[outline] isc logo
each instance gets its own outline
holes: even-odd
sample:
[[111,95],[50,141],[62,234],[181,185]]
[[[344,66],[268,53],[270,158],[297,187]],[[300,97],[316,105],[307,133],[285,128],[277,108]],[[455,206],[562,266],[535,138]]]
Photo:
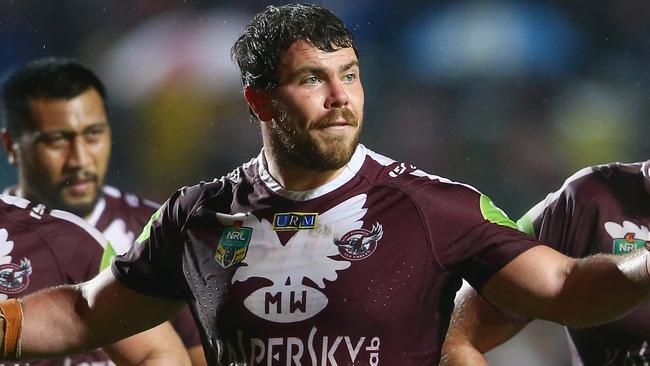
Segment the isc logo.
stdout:
[[273,230],[276,231],[305,230],[307,230],[315,228],[318,214],[316,213],[308,213],[293,212],[289,213],[278,213],[274,215],[273,222]]

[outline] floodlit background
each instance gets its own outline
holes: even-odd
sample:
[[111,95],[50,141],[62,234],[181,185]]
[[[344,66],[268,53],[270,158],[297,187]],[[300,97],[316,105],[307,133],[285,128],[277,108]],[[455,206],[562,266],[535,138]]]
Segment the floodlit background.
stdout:
[[[641,0],[619,1],[464,1],[324,0],[319,2],[338,13],[354,32],[361,52],[362,76],[366,93],[365,129],[362,141],[369,147],[398,160],[410,162],[428,172],[471,184],[485,193],[514,218],[562,184],[562,180],[583,166],[614,161],[642,161],[650,156],[650,145],[645,141],[650,110],[650,2]],[[0,0],[0,73],[40,56],[73,56],[97,71],[108,87],[114,147],[108,183],[161,202],[178,187],[221,176],[258,153],[262,143],[257,126],[249,121],[236,69],[229,57],[229,48],[247,21],[269,2],[254,0],[227,1],[115,0],[72,1]],[[490,355],[495,365],[535,365],[530,357],[539,358],[538,364],[567,365],[568,360],[563,332],[557,330],[532,333],[517,340],[524,345]],[[0,166],[0,185],[14,183],[15,171],[3,160]]]

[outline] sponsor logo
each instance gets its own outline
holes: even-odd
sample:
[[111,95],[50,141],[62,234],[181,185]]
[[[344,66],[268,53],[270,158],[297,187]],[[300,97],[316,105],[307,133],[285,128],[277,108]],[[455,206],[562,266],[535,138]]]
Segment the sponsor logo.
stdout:
[[635,233],[626,233],[623,239],[615,239],[613,242],[613,254],[624,254],[632,252],[638,249],[644,248],[645,240],[640,240],[635,238]]
[[23,258],[19,265],[14,263],[7,263],[0,266],[0,291],[11,294],[20,292],[27,288],[29,284],[29,277],[32,273],[32,268],[30,260],[26,258]]
[[227,365],[311,365],[317,366],[336,365],[361,365],[378,366],[380,362],[381,339],[377,336],[371,337],[357,337],[342,335],[319,335],[317,327],[312,327],[307,337],[282,337],[262,339],[256,338],[250,338],[250,350],[243,349],[245,342],[240,331],[237,344],[226,344],[224,356]]
[[228,226],[224,227],[223,231],[216,250],[215,257],[216,261],[226,268],[242,261],[246,256],[251,238],[253,229],[249,227],[243,227],[241,221],[235,221],[235,226]]
[[273,231],[287,231],[310,230],[315,228],[318,214],[316,213],[309,213],[292,212],[288,213],[278,213],[274,215],[273,222]]
[[340,255],[346,259],[356,261],[364,259],[371,255],[376,250],[377,242],[383,237],[383,228],[379,223],[375,223],[370,231],[362,228],[350,231],[345,234],[339,239],[335,237],[334,239],[334,243],[338,248]]

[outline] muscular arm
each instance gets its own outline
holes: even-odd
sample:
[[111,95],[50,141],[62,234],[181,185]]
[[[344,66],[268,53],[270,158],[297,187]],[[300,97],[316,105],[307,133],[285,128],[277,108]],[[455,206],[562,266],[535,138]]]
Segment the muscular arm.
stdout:
[[440,366],[465,365],[488,365],[482,354],[503,343],[510,339],[528,324],[528,320],[506,314],[484,299],[473,289],[473,288],[464,285],[456,296],[455,307],[443,347]]
[[537,246],[521,254],[493,276],[482,288],[483,295],[500,307],[527,317],[545,319],[575,328],[587,327],[611,321],[623,315],[650,295],[650,278],[648,274],[648,251],[642,250],[624,256],[604,255],[600,254],[580,259],[573,259],[565,256],[546,246]]
[[[647,251],[642,250],[626,256],[598,255],[581,259],[571,259],[545,246],[538,246],[523,253],[494,275],[482,288],[483,295],[501,307],[527,317],[545,319],[576,328],[591,326],[611,321],[623,315],[649,295],[650,283],[647,266]],[[441,365],[488,365],[482,354],[510,339],[526,325],[526,321],[506,314],[480,296],[473,289],[464,287],[457,296],[456,305],[444,346]]]
[[[62,286],[38,292],[22,299],[24,319],[22,333],[22,358],[26,359],[47,357],[85,351],[113,343],[120,339],[127,337],[162,323],[178,310],[183,303],[146,296],[129,289],[118,282],[108,268],[91,281],[73,286]],[[187,354],[180,360],[166,360],[168,364],[186,364]],[[153,354],[146,356],[154,359],[160,355]],[[168,326],[153,331],[164,330]]]
[[124,339],[104,348],[113,362],[121,366],[134,366],[139,365],[160,366],[167,365],[171,366],[176,365],[189,365],[191,358],[188,358],[188,354],[182,342],[172,327],[168,322],[164,322],[156,327]]

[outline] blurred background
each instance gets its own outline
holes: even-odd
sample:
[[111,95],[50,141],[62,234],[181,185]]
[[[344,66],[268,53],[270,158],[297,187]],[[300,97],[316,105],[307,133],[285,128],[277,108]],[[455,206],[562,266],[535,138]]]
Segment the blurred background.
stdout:
[[[514,219],[561,184],[565,178],[583,166],[614,161],[642,161],[650,156],[650,145],[645,141],[650,104],[650,2],[640,0],[618,1],[453,1],[325,0],[317,2],[337,12],[354,32],[360,50],[366,98],[364,144],[395,159],[410,162],[428,172],[471,184],[487,194]],[[175,0],[110,0],[74,1],[0,0],[0,74],[40,56],[73,56],[94,69],[107,85],[114,144],[108,183],[160,202],[179,187],[220,176],[258,153],[262,143],[257,125],[249,121],[236,68],[229,58],[229,48],[252,15],[271,2],[254,0],[225,1]],[[561,365],[569,363],[563,331],[543,323],[514,341],[515,345],[490,355],[494,365]],[[15,170],[1,158],[0,185],[15,183]]]

